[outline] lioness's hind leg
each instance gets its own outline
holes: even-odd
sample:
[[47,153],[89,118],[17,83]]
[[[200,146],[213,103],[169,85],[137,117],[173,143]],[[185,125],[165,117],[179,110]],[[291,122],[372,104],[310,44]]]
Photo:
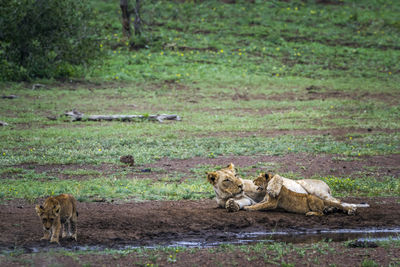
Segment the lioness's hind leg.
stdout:
[[324,201],[321,199],[313,195],[308,195],[307,198],[307,203],[309,207],[310,210],[311,211],[306,213],[307,216],[314,215],[321,216],[325,213],[323,213],[324,209]]
[[340,203],[336,202],[337,201],[324,200],[324,205],[329,207],[333,207],[343,211],[349,215],[354,215],[356,211],[357,208],[353,206],[345,206]]
[[321,216],[325,215],[321,212],[311,211],[309,212],[308,213],[307,211],[306,216]]

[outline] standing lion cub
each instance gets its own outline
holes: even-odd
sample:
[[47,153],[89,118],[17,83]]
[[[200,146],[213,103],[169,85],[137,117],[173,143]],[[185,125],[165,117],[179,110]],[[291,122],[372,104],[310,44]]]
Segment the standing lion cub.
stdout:
[[75,198],[71,195],[67,194],[62,194],[54,197],[48,197],[45,201],[43,205],[36,205],[35,209],[43,224],[44,235],[42,239],[46,240],[50,239],[50,242],[54,242],[59,243],[59,234],[62,227],[62,239],[68,235],[77,240],[77,226],[76,228],[78,213],[76,207],[76,202]]

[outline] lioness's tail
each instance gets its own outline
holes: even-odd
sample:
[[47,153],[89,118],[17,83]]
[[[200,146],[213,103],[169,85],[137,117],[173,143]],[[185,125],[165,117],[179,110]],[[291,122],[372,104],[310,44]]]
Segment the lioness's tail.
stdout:
[[341,204],[345,207],[351,207],[362,208],[366,208],[370,207],[370,205],[366,203],[356,204],[351,203],[347,203],[341,202]]

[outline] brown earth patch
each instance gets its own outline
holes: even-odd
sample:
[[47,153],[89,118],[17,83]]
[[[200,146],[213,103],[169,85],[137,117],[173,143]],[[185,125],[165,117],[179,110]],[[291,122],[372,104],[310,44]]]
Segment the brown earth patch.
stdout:
[[[352,134],[378,133],[386,133],[390,134],[399,132],[399,129],[371,128],[357,128],[352,127],[348,128],[332,128],[324,130],[312,129],[302,129],[280,130],[271,130],[267,129],[256,131],[251,131],[239,132],[231,131],[227,132],[225,131],[213,132],[205,134],[197,135],[199,137],[237,137],[275,137],[285,135],[301,136],[316,135],[328,135],[335,137],[336,140],[344,140],[347,135]],[[243,112],[248,111],[248,110],[243,109]]]
[[[400,171],[399,165],[400,159],[400,154],[381,156],[372,156],[358,157],[350,161],[347,158],[343,160],[340,156],[330,155],[289,154],[282,156],[229,156],[213,158],[202,158],[198,157],[189,159],[181,160],[165,158],[155,163],[146,165],[147,168],[163,168],[167,173],[171,172],[186,173],[192,168],[208,165],[213,169],[226,165],[233,162],[240,172],[243,167],[243,174],[251,176],[255,176],[261,171],[270,171],[278,173],[293,173],[297,174],[301,177],[310,178],[316,175],[325,176],[325,175],[344,176],[357,176],[360,172],[369,174],[375,178],[386,176],[400,177]],[[374,171],[367,171],[368,166]]]
[[[97,175],[96,173],[88,175],[65,174],[63,171],[85,170],[91,170],[99,173],[99,177],[106,177],[117,172],[128,171],[127,178],[138,179],[143,178],[154,179],[158,179],[178,173],[184,173],[182,180],[193,177],[197,175],[191,170],[203,166],[209,166],[210,170],[221,167],[233,162],[235,165],[244,176],[255,176],[262,171],[269,171],[283,174],[286,173],[292,173],[308,179],[316,175],[323,176],[331,175],[340,177],[347,176],[359,177],[361,175],[367,175],[376,178],[387,176],[400,177],[400,154],[387,155],[383,156],[367,156],[351,158],[345,158],[339,155],[314,155],[301,153],[299,154],[289,154],[282,156],[270,156],[266,155],[250,156],[228,156],[213,158],[208,158],[196,157],[182,160],[178,159],[164,158],[154,163],[141,165],[130,166],[104,163],[99,165],[88,165],[70,164],[66,165],[58,164],[47,165],[29,164],[23,164],[11,166],[10,167],[33,170],[37,173],[45,173],[50,176],[54,176],[60,179],[72,179],[79,180],[92,178]],[[18,179],[18,176],[7,174],[1,174],[0,179],[11,178]]]
[[[116,247],[127,244],[141,246],[167,244],[174,241],[189,241],[195,239],[210,241],[234,241],[236,237],[232,233],[281,230],[332,229],[340,229],[398,227],[400,219],[400,204],[398,198],[347,198],[346,201],[354,203],[367,202],[372,206],[368,208],[359,208],[355,216],[351,216],[341,213],[335,213],[320,217],[310,217],[300,214],[293,214],[280,211],[258,212],[252,212],[240,211],[236,213],[229,213],[225,209],[217,208],[216,200],[184,201],[151,201],[147,202],[115,204],[107,203],[78,203],[78,242],[62,239],[61,243],[62,247],[100,245],[108,247]],[[34,205],[16,200],[0,206],[0,248],[11,249],[18,247],[32,248],[49,246],[48,241],[40,241],[42,234],[41,224],[34,210]]]
[[376,93],[357,91],[359,90],[351,91],[343,91],[333,90],[328,88],[311,85],[302,90],[289,92],[285,92],[278,94],[254,94],[247,92],[242,92],[235,89],[236,93],[225,93],[221,92],[211,97],[214,98],[223,99],[242,100],[246,101],[253,100],[262,100],[285,101],[299,101],[322,100],[336,98],[343,99],[362,100],[373,99],[381,101],[391,105],[395,105],[399,104],[398,94],[392,93]]
[[[73,80],[70,79],[66,80],[60,80],[53,83],[48,84],[44,84],[44,86],[39,89],[35,89],[38,90],[49,90],[55,88],[57,88],[63,90],[76,90],[82,88],[86,88],[89,90],[100,90],[114,88],[124,87],[128,86],[129,83],[123,82],[110,81],[106,82],[102,81],[103,82],[96,82],[84,80]],[[33,85],[34,84],[28,83],[24,83],[24,87],[27,89],[32,89]]]

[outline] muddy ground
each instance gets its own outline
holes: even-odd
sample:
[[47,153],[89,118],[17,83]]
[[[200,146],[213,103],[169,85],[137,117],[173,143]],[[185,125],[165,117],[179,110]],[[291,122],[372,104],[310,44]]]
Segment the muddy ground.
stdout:
[[[83,266],[87,265],[96,266],[232,266],[271,266],[282,265],[282,261],[300,266],[359,266],[369,260],[384,266],[400,264],[400,250],[399,246],[370,248],[357,247],[351,248],[340,242],[327,243],[332,250],[328,252],[320,248],[321,244],[314,247],[295,235],[289,235],[287,242],[294,242],[296,254],[279,255],[279,250],[265,250],[254,252],[242,252],[239,247],[233,250],[213,249],[204,249],[175,252],[159,250],[152,252],[137,252],[117,254],[101,253],[87,253],[71,256],[46,251],[51,248],[58,251],[82,249],[86,247],[102,250],[106,248],[119,249],[134,246],[163,246],[184,244],[179,242],[196,242],[200,245],[238,242],[238,234],[257,232],[285,231],[290,232],[296,231],[383,228],[400,229],[400,197],[350,197],[342,200],[354,203],[368,202],[372,207],[358,210],[354,216],[338,213],[329,214],[323,217],[310,217],[278,211],[251,212],[241,211],[233,214],[217,207],[215,200],[207,199],[195,201],[153,201],[124,203],[116,202],[90,202],[78,203],[78,241],[60,239],[60,245],[50,244],[46,241],[39,241],[43,234],[41,224],[34,210],[34,204],[23,200],[13,200],[0,205],[0,251],[11,253],[22,249],[23,253],[12,257],[0,255],[0,266]],[[348,159],[333,155],[288,154],[283,156],[234,156],[213,158],[197,158],[181,160],[165,158],[151,164],[130,167],[122,164],[82,165],[75,164],[65,165],[48,165],[26,164],[15,166],[58,177],[60,179],[89,179],[93,176],[81,176],[64,174],[62,170],[93,169],[106,176],[124,169],[128,171],[127,178],[138,179],[144,178],[159,179],[170,173],[184,173],[183,179],[195,177],[197,173],[190,171],[200,166],[208,166],[212,169],[233,162],[245,176],[254,176],[260,171],[274,171],[280,173],[295,173],[303,177],[309,178],[316,174],[343,177],[357,177],[361,174],[378,179],[388,176],[398,177],[400,173],[399,164],[400,155],[368,156]],[[39,204],[44,199],[38,199]]]
[[[345,201],[356,203],[367,202],[372,206],[368,208],[358,209],[357,214],[353,216],[349,216],[342,213],[335,213],[320,217],[309,217],[299,214],[294,214],[278,211],[260,212],[250,212],[242,211],[235,213],[228,213],[225,209],[217,208],[215,200],[185,201],[154,201],[117,204],[113,203],[79,203],[78,208],[79,213],[78,224],[78,241],[62,240],[61,246],[66,247],[99,245],[116,248],[124,245],[145,246],[170,244],[175,241],[188,241],[199,239],[209,242],[216,241],[234,241],[235,237],[232,233],[279,230],[335,229],[399,227],[400,218],[400,204],[398,198],[349,198]],[[28,250],[35,247],[47,247],[49,243],[40,240],[42,233],[41,224],[34,210],[34,205],[21,202],[14,201],[0,206],[0,247],[4,249],[12,249],[19,246]]]

